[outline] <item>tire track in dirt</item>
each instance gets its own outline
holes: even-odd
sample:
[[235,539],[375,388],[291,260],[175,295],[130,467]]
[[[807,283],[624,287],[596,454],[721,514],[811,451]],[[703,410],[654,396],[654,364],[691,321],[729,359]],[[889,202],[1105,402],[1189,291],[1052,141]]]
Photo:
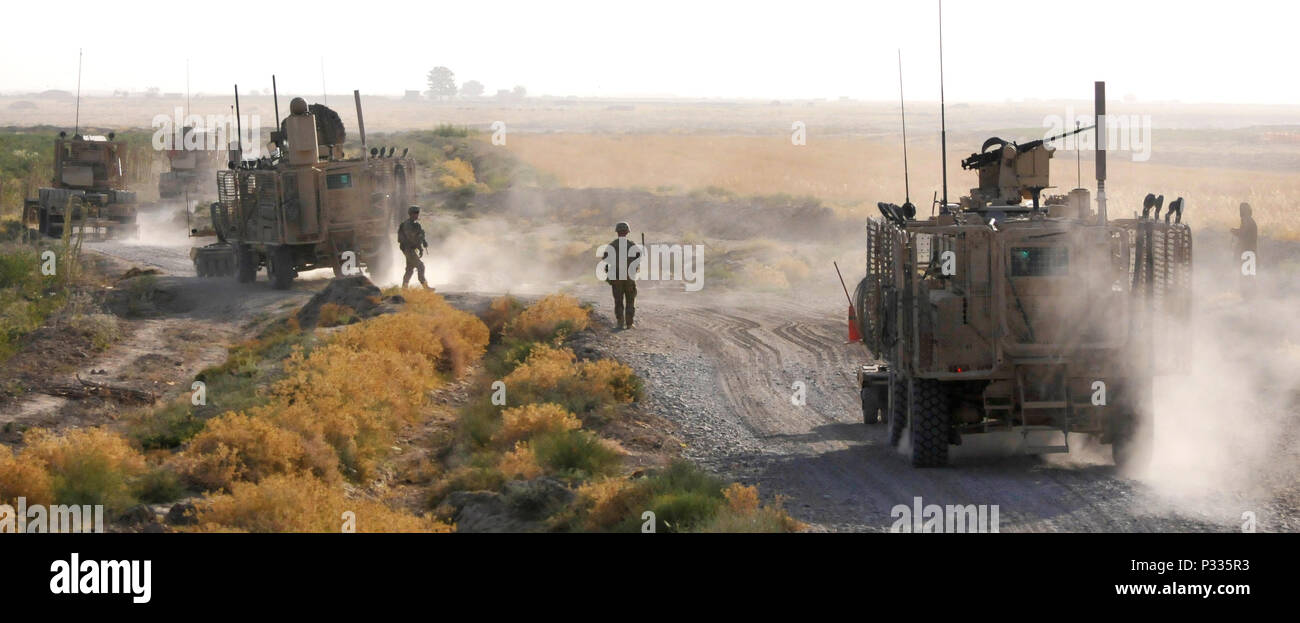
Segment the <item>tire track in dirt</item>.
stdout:
[[[651,397],[663,393],[682,406],[664,414],[682,427],[688,442],[687,455],[726,477],[758,484],[765,496],[782,495],[792,514],[821,530],[886,531],[894,521],[890,510],[920,497],[923,504],[998,504],[1002,531],[1120,531],[1223,530],[1232,528],[1165,509],[1139,484],[1119,476],[1109,464],[1060,464],[1010,453],[1013,440],[1004,439],[954,448],[953,467],[918,471],[886,441],[884,427],[863,425],[853,369],[868,359],[864,348],[841,339],[840,310],[771,295],[706,297],[675,293],[656,293],[638,300],[641,323],[632,331],[616,334],[602,348],[654,381],[646,385]],[[807,384],[807,405],[791,405],[789,388],[796,379]],[[708,367],[675,366],[678,361],[708,361]],[[599,313],[610,314],[603,298],[597,298]]]

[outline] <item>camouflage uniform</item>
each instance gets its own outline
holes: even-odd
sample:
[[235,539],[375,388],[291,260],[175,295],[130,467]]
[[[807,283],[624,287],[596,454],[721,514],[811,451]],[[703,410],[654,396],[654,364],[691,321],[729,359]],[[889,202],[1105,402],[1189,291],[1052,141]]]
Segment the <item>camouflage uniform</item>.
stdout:
[[402,283],[403,288],[407,286],[413,272],[417,272],[419,281],[423,286],[428,287],[425,275],[425,266],[420,258],[424,249],[428,247],[422,227],[414,217],[400,223],[398,230],[398,236],[399,248],[405,257],[405,271]]
[[1252,215],[1252,209],[1248,203],[1241,203],[1240,208],[1241,227],[1230,230],[1236,239],[1234,247],[1235,255],[1234,262],[1238,267],[1240,289],[1244,297],[1248,299],[1253,298],[1254,292],[1254,275],[1240,275],[1241,268],[1244,263],[1242,256],[1247,250],[1255,255],[1255,262],[1258,262],[1257,242],[1258,236],[1258,230],[1257,225]]
[[[608,244],[604,258],[610,269],[606,281],[610,284],[614,300],[614,310],[618,328],[633,328],[637,288],[634,274],[619,274],[620,267],[626,266],[629,272],[634,272],[631,267],[633,261],[641,257],[641,249],[623,235]],[[625,265],[622,260],[623,254],[627,254]]]

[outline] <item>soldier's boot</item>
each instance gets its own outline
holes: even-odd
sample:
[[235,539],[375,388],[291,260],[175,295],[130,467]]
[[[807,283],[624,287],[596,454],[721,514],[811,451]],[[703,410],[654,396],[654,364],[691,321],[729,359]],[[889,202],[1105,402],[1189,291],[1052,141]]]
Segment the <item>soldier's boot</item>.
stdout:
[[622,329],[624,326],[624,315],[620,313],[621,314],[616,314],[616,329]]
[[634,312],[629,310],[625,315],[626,320],[625,329],[632,329],[634,324],[633,320],[634,316]]

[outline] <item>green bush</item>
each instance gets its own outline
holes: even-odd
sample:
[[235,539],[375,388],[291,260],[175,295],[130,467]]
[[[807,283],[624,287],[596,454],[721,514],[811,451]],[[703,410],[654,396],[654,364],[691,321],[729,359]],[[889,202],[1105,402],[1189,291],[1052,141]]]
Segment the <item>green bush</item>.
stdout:
[[141,502],[155,504],[159,504],[172,502],[184,496],[186,491],[179,476],[174,472],[161,466],[146,472],[135,484],[136,496]]
[[596,435],[584,430],[572,430],[568,431],[543,434],[534,438],[530,444],[538,463],[549,473],[562,477],[574,479],[584,479],[615,473],[621,462],[621,456],[617,451],[607,445]]

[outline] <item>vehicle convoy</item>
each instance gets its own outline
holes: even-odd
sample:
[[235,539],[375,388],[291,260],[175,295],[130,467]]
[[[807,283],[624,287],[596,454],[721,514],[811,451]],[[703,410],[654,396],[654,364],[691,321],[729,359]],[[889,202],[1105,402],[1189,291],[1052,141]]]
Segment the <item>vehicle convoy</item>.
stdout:
[[226,153],[224,149],[216,150],[206,148],[210,140],[209,134],[201,128],[185,127],[182,131],[180,145],[175,145],[176,149],[170,149],[165,152],[171,170],[160,173],[158,188],[159,199],[173,199],[191,195],[196,195],[211,190],[210,182],[214,173],[223,167]]
[[373,274],[384,271],[395,256],[389,235],[411,201],[412,161],[404,154],[394,157],[395,148],[366,150],[359,93],[356,97],[362,152],[359,157],[344,157],[345,129],[338,115],[329,108],[294,98],[279,131],[272,134],[273,156],[254,160],[234,159],[229,169],[216,172],[218,201],[210,205],[213,227],[220,241],[190,252],[199,277],[234,275],[240,283],[255,281],[258,270],[265,265],[273,288],[286,290],[301,271],[330,267],[337,276],[366,268]]
[[945,466],[950,448],[969,436],[1002,431],[1018,432],[1024,453],[1069,452],[1069,434],[1090,434],[1111,445],[1116,465],[1136,465],[1147,458],[1153,437],[1152,388],[1154,375],[1176,372],[1187,359],[1185,331],[1190,310],[1192,243],[1190,228],[1182,222],[1183,198],[1171,202],[1162,221],[1163,196],[1149,195],[1135,218],[1108,219],[1105,200],[1104,83],[1098,82],[1095,127],[1098,136],[1096,211],[1087,189],[1077,187],[1064,196],[1046,196],[1052,138],[1019,144],[992,138],[961,164],[978,175],[978,186],[956,204],[936,200],[938,214],[921,220],[911,205],[877,204],[882,216],[868,221],[867,274],[858,287],[854,302],[861,339],[879,361],[861,367],[857,373],[865,422],[886,422],[890,445],[905,443],[913,466]]
[[116,140],[111,131],[106,137],[75,134],[70,138],[61,131],[54,144],[53,178],[50,186],[39,188],[37,197],[26,199],[24,203],[23,222],[29,228],[35,228],[39,233],[53,237],[63,236],[65,224],[98,237],[120,237],[136,235],[137,229],[137,207],[136,194],[126,189],[122,163],[126,150],[125,143]]

